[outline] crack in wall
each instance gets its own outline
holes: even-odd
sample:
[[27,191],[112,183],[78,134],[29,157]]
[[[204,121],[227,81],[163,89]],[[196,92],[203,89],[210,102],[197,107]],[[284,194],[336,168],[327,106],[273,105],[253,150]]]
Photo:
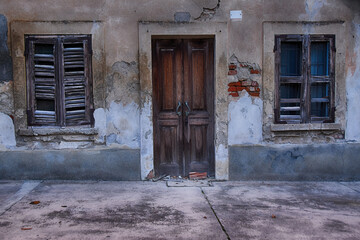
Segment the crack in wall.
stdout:
[[213,18],[220,6],[220,0],[218,0],[218,1],[217,5],[213,8],[207,8],[203,7],[203,9],[201,13],[198,17],[193,20],[196,20],[205,21]]

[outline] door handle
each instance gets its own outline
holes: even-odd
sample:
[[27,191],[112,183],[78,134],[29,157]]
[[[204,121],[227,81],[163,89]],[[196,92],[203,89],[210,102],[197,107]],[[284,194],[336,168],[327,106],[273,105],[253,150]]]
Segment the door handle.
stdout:
[[181,111],[179,111],[180,106],[181,108],[181,103],[179,100],[178,105],[176,109],[176,114],[179,116],[181,116]]
[[191,110],[189,106],[187,101],[185,101],[185,106],[187,107],[188,111],[185,111],[186,116],[190,116],[189,115],[191,111]]

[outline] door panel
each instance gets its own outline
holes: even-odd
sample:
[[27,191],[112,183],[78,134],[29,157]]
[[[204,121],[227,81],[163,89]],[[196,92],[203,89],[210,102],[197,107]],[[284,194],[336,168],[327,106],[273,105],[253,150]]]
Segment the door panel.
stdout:
[[153,112],[154,134],[154,162],[156,175],[166,174],[175,175],[183,175],[183,160],[181,148],[182,148],[182,131],[181,118],[176,112],[176,108],[181,101],[182,69],[181,41],[177,40],[161,40],[157,41],[153,41],[152,46],[153,51],[152,55],[153,63]]
[[168,174],[178,176],[178,175],[187,176],[191,171],[206,172],[212,177],[214,174],[214,118],[213,114],[214,102],[214,55],[214,43],[213,39],[189,39],[185,40],[177,39],[169,39],[165,40],[152,40],[153,84],[154,159],[155,171],[156,175]]
[[164,81],[161,81],[161,88],[167,90],[162,92],[162,110],[174,110],[174,103],[176,95],[174,94],[174,90],[176,90],[176,83],[174,75],[175,73],[175,49],[161,49],[160,52],[160,56],[162,68],[160,69],[162,70],[161,75],[162,73],[161,79]]
[[213,114],[214,104],[214,43],[213,39],[196,39],[192,40],[185,40],[186,50],[184,53],[184,69],[187,68],[188,70],[184,72],[184,101],[189,103],[190,111],[188,118],[184,120],[184,134],[190,134],[190,137],[184,137],[184,151],[186,158],[186,168],[189,172],[193,171],[198,172],[208,172],[208,175],[213,176],[215,168],[214,159],[214,118]]

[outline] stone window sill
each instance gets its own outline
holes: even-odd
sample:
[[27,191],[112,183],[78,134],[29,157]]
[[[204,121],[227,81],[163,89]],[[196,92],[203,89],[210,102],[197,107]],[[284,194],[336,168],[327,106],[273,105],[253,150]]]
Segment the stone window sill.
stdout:
[[18,133],[22,136],[40,136],[61,135],[86,135],[90,136],[93,135],[97,135],[98,133],[97,129],[89,127],[38,127],[30,127],[26,129],[20,129]]
[[341,124],[337,123],[310,123],[306,124],[271,124],[271,131],[273,132],[277,132],[296,131],[332,131],[341,130]]

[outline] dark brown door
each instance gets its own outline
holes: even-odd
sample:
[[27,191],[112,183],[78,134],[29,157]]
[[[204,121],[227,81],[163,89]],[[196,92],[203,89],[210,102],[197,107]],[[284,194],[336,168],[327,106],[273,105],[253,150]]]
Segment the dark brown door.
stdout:
[[214,39],[168,39],[164,40],[154,39],[152,43],[153,85],[154,158],[155,170],[156,175],[168,174],[172,176],[186,176],[191,172],[207,172],[209,176],[214,176],[214,170],[215,166],[214,161]]

